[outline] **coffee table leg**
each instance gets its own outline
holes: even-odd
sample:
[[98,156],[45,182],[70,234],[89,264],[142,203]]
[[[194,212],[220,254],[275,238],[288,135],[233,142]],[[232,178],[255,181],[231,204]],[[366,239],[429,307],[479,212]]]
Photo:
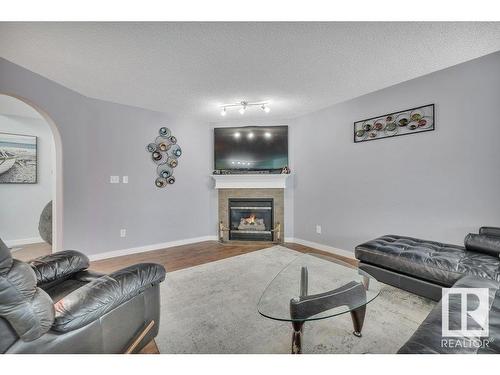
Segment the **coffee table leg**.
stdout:
[[[292,321],[293,330],[292,337],[292,348],[291,350],[292,354],[302,354],[302,342],[303,328],[305,321]],[[301,267],[301,271],[300,288],[299,293],[300,297],[305,297],[308,293],[308,270],[306,266]]]
[[293,329],[292,338],[292,342],[291,353],[294,354],[301,354],[302,352],[302,339],[304,322],[300,322],[296,321],[297,322],[292,322]]
[[365,288],[365,290],[369,290],[369,286],[370,280],[368,277],[364,276],[363,277],[363,284]]
[[362,336],[361,332],[363,325],[366,312],[366,305],[362,306],[357,309],[350,311],[353,323],[354,329],[354,330],[353,334],[358,337]]

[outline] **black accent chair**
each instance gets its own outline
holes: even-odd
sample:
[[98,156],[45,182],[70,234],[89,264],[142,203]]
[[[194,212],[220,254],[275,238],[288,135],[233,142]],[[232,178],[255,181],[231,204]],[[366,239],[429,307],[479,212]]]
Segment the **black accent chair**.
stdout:
[[12,258],[9,250],[0,239],[0,353],[113,353],[138,352],[158,334],[160,311],[160,300],[159,285],[165,278],[165,269],[159,264],[137,264],[112,273],[108,275],[87,271],[89,260],[84,254],[70,250],[58,252],[26,263]]
[[[360,262],[358,266],[382,282],[440,302],[434,308],[410,339],[399,349],[398,353],[412,354],[427,353],[500,353],[500,228],[481,227],[478,234],[468,234],[465,238],[463,247],[459,246],[395,235],[386,235],[357,246],[355,250],[355,256]],[[461,340],[467,344],[450,346],[443,342],[442,329],[442,288],[489,288],[489,337],[455,337],[454,340]],[[450,326],[461,326],[461,303],[450,296],[449,319]],[[474,310],[476,300],[467,300],[468,310]]]

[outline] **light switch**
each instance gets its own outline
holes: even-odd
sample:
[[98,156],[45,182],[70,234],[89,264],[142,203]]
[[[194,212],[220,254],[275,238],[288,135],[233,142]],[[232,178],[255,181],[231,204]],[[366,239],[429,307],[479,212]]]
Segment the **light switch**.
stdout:
[[110,183],[115,184],[115,183],[119,183],[120,181],[119,176],[110,176]]
[[128,182],[128,176],[123,176],[122,178],[122,182],[125,184],[129,183]]

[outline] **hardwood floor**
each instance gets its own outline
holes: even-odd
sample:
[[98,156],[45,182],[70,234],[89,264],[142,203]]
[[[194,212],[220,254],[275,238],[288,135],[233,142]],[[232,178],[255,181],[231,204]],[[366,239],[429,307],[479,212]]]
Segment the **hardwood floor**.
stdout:
[[[260,243],[241,242],[221,243],[217,241],[206,241],[197,243],[173,247],[107,259],[91,262],[91,269],[99,272],[108,273],[138,263],[144,262],[157,263],[161,264],[170,272],[247,253],[274,246],[276,244],[266,242]],[[44,243],[23,246],[22,249],[14,251],[12,254],[14,258],[24,261],[30,260],[40,256],[51,254],[51,245]],[[295,243],[285,243],[281,245],[303,253],[315,253],[333,257],[350,264],[357,265],[356,260],[316,249]]]
[[150,262],[162,264],[169,272],[227,258],[273,246],[269,244],[221,244],[216,241],[208,241],[198,243],[173,247],[136,254],[118,257],[92,262],[90,267],[95,271],[108,273],[133,264],[144,262]]
[[14,251],[11,252],[13,258],[23,261],[28,261],[32,259],[46,255],[52,254],[52,248],[50,244],[44,242],[42,243],[38,243],[13,247]]
[[151,340],[139,353],[140,354],[160,354],[159,350],[156,344],[155,340]]
[[[193,244],[179,246],[175,247],[119,257],[92,262],[91,267],[94,271],[108,273],[136,263],[149,262],[162,264],[166,268],[167,272],[170,272],[203,264],[271,247],[276,244],[270,243],[250,243],[246,242],[236,243],[220,243],[216,241],[207,241]],[[304,253],[314,253],[334,257],[350,264],[357,265],[356,260],[315,249],[306,246],[293,243],[284,243],[283,246]]]

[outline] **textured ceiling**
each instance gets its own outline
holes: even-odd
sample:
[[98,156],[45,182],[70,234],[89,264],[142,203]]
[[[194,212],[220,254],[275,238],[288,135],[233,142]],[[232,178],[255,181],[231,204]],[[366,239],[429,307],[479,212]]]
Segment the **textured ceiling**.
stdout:
[[[257,110],[246,112],[245,119],[259,117],[290,118],[490,53],[500,50],[500,23],[388,23],[337,23],[270,23],[0,23],[0,56],[88,96],[184,116],[193,116],[209,121],[221,121],[218,105],[243,100],[255,101],[270,100],[273,110],[267,115]],[[226,117],[233,120],[242,117],[235,111]]]

